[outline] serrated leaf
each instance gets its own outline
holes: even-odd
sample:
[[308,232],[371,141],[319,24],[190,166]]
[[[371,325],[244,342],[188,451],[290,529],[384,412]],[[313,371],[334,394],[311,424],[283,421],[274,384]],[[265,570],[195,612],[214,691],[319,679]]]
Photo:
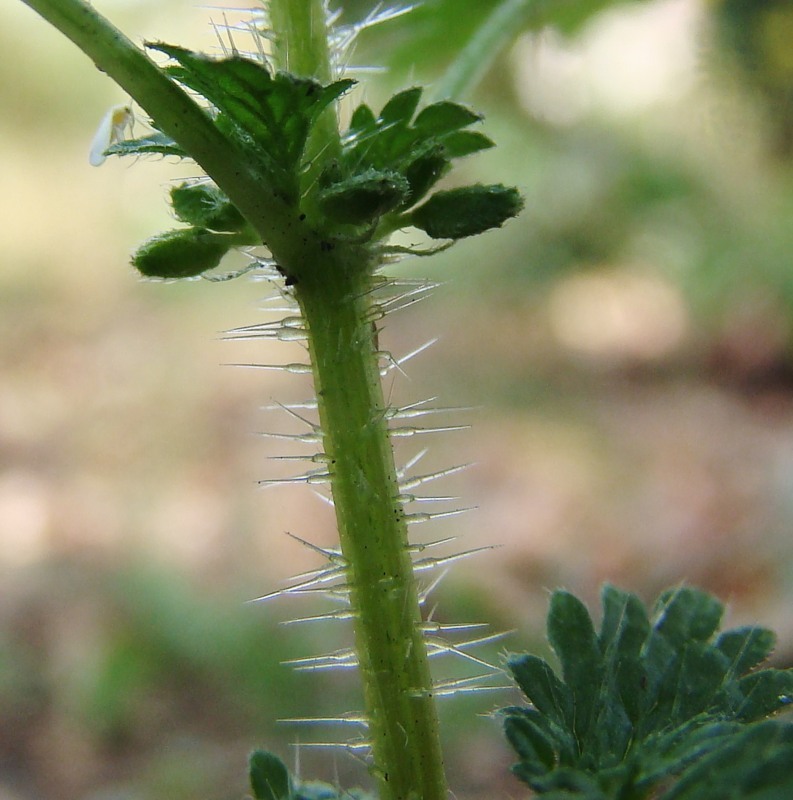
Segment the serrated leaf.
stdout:
[[359,135],[364,132],[372,131],[376,128],[377,122],[375,116],[370,107],[365,104],[360,104],[354,111],[351,117],[350,124],[350,132]]
[[445,154],[445,150],[442,145],[438,146],[422,154],[409,163],[404,169],[404,175],[409,185],[410,189],[408,196],[404,203],[402,208],[409,208],[424,198],[429,191],[449,169],[451,165]]
[[397,172],[369,170],[363,173],[331,185],[318,193],[318,202],[321,212],[335,222],[356,225],[367,224],[400,205],[409,194],[410,188],[406,179]]
[[459,104],[445,100],[426,106],[417,116],[413,127],[427,137],[438,137],[464,128],[483,119],[480,115]]
[[793,670],[766,669],[746,675],[738,680],[738,686],[744,696],[744,701],[736,711],[736,716],[740,719],[746,721],[757,720],[777,712],[793,704]]
[[598,785],[596,778],[578,770],[563,767],[548,773],[533,780],[529,780],[522,774],[521,765],[516,765],[511,769],[517,776],[529,784],[536,793],[552,800],[610,800]]
[[661,796],[661,800],[789,800],[793,795],[793,726],[771,721],[743,728],[687,769],[675,786]]
[[776,636],[772,631],[758,627],[748,626],[730,630],[720,634],[715,643],[717,648],[722,651],[730,661],[733,674],[740,675],[768,658],[774,649],[776,642]]
[[715,710],[715,700],[729,670],[729,661],[722,653],[713,647],[694,641],[686,646],[681,664],[679,680],[674,702],[676,714],[681,718],[692,717],[701,713]]
[[382,108],[378,120],[379,125],[388,126],[399,124],[408,125],[412,119],[424,90],[420,87],[413,87],[393,95]]
[[562,728],[571,724],[574,709],[572,696],[569,689],[556,675],[550,666],[542,659],[531,654],[511,655],[507,661],[507,668],[524,694],[537,709]]
[[532,713],[532,709],[527,709],[522,715],[510,715],[505,719],[504,728],[508,740],[524,764],[527,771],[536,770],[536,774],[540,775],[553,768],[556,762],[556,751],[554,744],[541,723],[541,718],[538,712]]
[[659,598],[654,609],[655,627],[669,640],[678,646],[689,640],[705,641],[711,637],[719,625],[723,612],[723,605],[714,597],[692,587],[678,587],[664,592]]
[[595,704],[598,698],[603,680],[603,663],[597,637],[590,617],[583,603],[569,592],[557,591],[552,595],[548,617],[548,635],[549,641],[560,661],[564,682],[572,693],[575,717],[573,727],[579,737],[584,737],[589,729]]
[[235,243],[233,237],[225,234],[216,234],[200,228],[186,228],[173,230],[157,235],[149,239],[140,246],[133,256],[132,265],[147,277],[172,278],[182,278],[193,277],[216,267],[224,256]]
[[196,227],[205,228],[217,231],[239,232],[247,228],[247,222],[239,211],[218,187],[210,183],[183,183],[172,188],[170,194],[171,204],[177,217],[184,222]]
[[249,759],[249,774],[251,787],[255,800],[290,800],[292,796],[291,780],[287,769],[281,760],[273,754],[266,751],[258,750],[252,753]]
[[500,185],[479,185],[438,192],[411,214],[411,224],[424,231],[432,238],[458,239],[478,234],[493,228],[499,227],[508,219],[517,215],[524,204],[518,190]]
[[[563,592],[554,593],[548,617],[548,636],[562,663],[564,680],[561,684],[545,663],[534,657],[512,656],[507,664],[535,708],[504,710],[512,730],[510,742],[522,751],[521,762],[512,769],[539,795],[552,798],[558,790],[581,794],[591,777],[606,797],[656,798],[660,800],[783,799],[777,778],[793,770],[793,751],[773,746],[732,750],[734,741],[766,717],[793,703],[793,670],[761,670],[740,676],[738,668],[749,669],[771,648],[774,639],[761,629],[741,629],[713,638],[723,608],[715,598],[693,589],[666,591],[656,604],[657,616],[653,627],[637,597],[608,586],[602,593],[604,611],[600,634],[595,638],[589,616],[580,602]],[[720,781],[718,792],[701,795],[680,795],[658,793],[706,762],[719,765],[723,749],[730,749],[730,763],[735,767],[734,780]],[[572,714],[561,714],[558,698],[573,695]],[[548,769],[548,746],[556,753],[556,766]],[[698,778],[707,784],[707,770]],[[563,749],[565,741],[574,745]]]
[[147,46],[167,55],[179,64],[165,67],[169,75],[206,98],[219,113],[215,123],[259,168],[288,200],[296,201],[300,160],[312,125],[321,112],[355,83],[350,80],[343,80],[324,86],[312,80],[283,73],[272,74],[263,64],[237,56],[221,59],[214,59],[174,45],[155,43]]
[[495,146],[494,142],[487,136],[477,131],[471,131],[459,130],[442,137],[442,143],[445,148],[446,154],[449,158],[461,158]]
[[156,154],[170,156],[176,156],[180,158],[186,158],[187,154],[175,141],[162,132],[156,132],[149,135],[135,139],[124,140],[114,143],[105,151],[105,155],[143,155]]

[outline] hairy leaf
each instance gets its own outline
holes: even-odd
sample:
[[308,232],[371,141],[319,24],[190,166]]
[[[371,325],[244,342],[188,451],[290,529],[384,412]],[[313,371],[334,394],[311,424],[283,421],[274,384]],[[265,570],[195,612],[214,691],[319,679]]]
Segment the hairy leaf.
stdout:
[[235,243],[234,237],[224,234],[216,234],[201,228],[187,228],[172,230],[152,237],[142,244],[134,254],[132,260],[132,265],[147,277],[172,278],[182,278],[193,277],[216,267],[222,258]]
[[194,226],[206,228],[217,231],[239,232],[247,228],[247,222],[239,211],[219,188],[213,184],[206,182],[202,183],[183,183],[172,188],[170,194],[172,206],[177,217],[184,222]]
[[412,224],[424,231],[432,238],[458,239],[478,234],[493,228],[500,227],[506,220],[517,215],[522,208],[523,202],[516,189],[499,185],[478,185],[437,192],[425,203],[414,211],[411,216]]
[[291,202],[297,202],[300,162],[311,128],[321,112],[355,83],[351,80],[341,80],[324,86],[312,80],[283,73],[272,74],[263,64],[237,56],[217,60],[177,46],[150,42],[149,47],[164,53],[178,63],[165,69],[173,78],[202,95],[217,112],[216,125],[227,135],[231,144],[242,150],[259,169],[267,180]]
[[363,173],[330,185],[321,191],[318,198],[321,211],[328,217],[337,222],[356,225],[371,223],[380,216],[401,204],[410,191],[408,181],[397,172],[368,170]]
[[114,143],[105,151],[105,155],[147,155],[154,154],[175,156],[186,159],[187,155],[179,145],[164,133],[157,131],[147,136],[135,139],[125,140]]
[[[583,604],[565,591],[553,594],[548,619],[548,638],[560,661],[561,678],[541,659],[529,655],[511,656],[506,665],[533,706],[504,709],[505,733],[521,759],[512,769],[537,793],[545,797],[595,798],[656,797],[666,800],[710,800],[745,797],[768,800],[792,797],[793,726],[761,721],[793,702],[793,670],[751,670],[769,653],[774,641],[772,633],[759,628],[741,628],[716,635],[724,607],[714,598],[688,586],[664,592],[654,607],[653,622],[637,597],[608,586],[602,592],[603,618],[597,635]],[[730,778],[716,782],[718,791],[695,795],[696,780],[707,784],[711,771],[728,764]]]

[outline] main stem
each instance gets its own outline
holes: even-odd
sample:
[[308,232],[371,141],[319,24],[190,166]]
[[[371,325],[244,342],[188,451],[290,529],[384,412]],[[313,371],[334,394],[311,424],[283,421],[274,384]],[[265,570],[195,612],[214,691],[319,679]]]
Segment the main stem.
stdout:
[[[293,288],[306,322],[325,455],[329,462],[332,492],[355,626],[355,641],[363,687],[376,778],[382,800],[446,800],[447,792],[430,670],[423,636],[417,586],[411,563],[405,514],[400,499],[393,451],[388,433],[370,285],[372,264],[366,248],[338,243],[336,249],[322,248],[311,261],[289,266],[289,273],[300,277]],[[275,54],[279,67],[323,81],[333,78],[323,0],[271,0],[269,17],[276,33]],[[328,110],[308,143],[308,163],[319,154],[326,160],[340,149],[337,117]]]
[[374,764],[381,800],[445,800],[447,792],[426,648],[420,628],[418,595],[408,547],[407,530],[388,433],[367,279],[319,269],[298,284],[296,294],[306,320],[325,451],[329,464],[342,552],[347,564],[351,607],[355,613],[356,646],[364,690]]

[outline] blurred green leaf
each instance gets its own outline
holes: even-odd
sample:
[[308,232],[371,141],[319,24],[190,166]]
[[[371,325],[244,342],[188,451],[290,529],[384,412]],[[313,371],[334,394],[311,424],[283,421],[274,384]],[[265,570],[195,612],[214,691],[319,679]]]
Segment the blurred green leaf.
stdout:
[[291,800],[292,796],[291,780],[287,769],[279,758],[271,753],[260,750],[252,752],[249,762],[250,783],[255,800]]

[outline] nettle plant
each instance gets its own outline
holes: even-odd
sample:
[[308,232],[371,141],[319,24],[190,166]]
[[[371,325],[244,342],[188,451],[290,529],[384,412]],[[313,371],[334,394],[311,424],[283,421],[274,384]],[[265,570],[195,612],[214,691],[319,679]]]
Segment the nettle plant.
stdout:
[[[92,164],[109,156],[173,156],[194,161],[206,174],[171,190],[171,205],[182,226],[148,239],[135,254],[132,262],[145,277],[224,279],[251,271],[274,282],[288,309],[281,322],[238,328],[232,336],[304,341],[309,360],[283,369],[313,375],[315,401],[285,409],[308,426],[295,440],[318,445],[307,472],[295,480],[329,485],[340,537],[339,550],[320,550],[328,566],[297,580],[279,594],[324,592],[344,604],[321,619],[353,620],[354,648],[304,660],[304,667],[358,667],[366,708],[358,715],[342,714],[337,721],[362,725],[367,734],[346,746],[366,756],[377,796],[383,800],[441,800],[449,795],[439,740],[436,699],[506,673],[513,677],[530,703],[498,712],[519,760],[513,772],[535,792],[554,799],[793,798],[793,724],[767,719],[791,701],[793,675],[790,671],[754,668],[772,651],[774,635],[759,627],[716,633],[723,607],[703,592],[680,587],[662,595],[651,615],[633,595],[608,587],[603,592],[603,618],[599,634],[581,603],[565,591],[553,594],[547,630],[562,673],[532,655],[510,655],[497,667],[470,653],[471,646],[493,637],[429,621],[422,609],[429,589],[416,576],[464,555],[428,556],[429,543],[409,539],[409,524],[449,512],[414,511],[422,500],[413,490],[455,470],[414,475],[415,463],[396,467],[391,440],[420,432],[416,419],[435,410],[424,402],[396,409],[385,402],[381,377],[399,362],[380,349],[377,330],[384,315],[427,293],[427,283],[384,277],[383,268],[404,256],[433,253],[461,239],[499,227],[522,210],[518,190],[499,184],[437,189],[454,161],[494,145],[476,126],[481,116],[449,98],[422,103],[422,88],[409,86],[376,110],[353,102],[348,124],[340,127],[338,103],[355,85],[338,67],[358,30],[406,12],[406,8],[378,11],[358,26],[338,28],[324,0],[274,0],[250,12],[248,51],[230,37],[218,58],[159,41],[138,48],[83,0],[23,0],[77,44],[149,117],[150,133],[131,139],[131,107],[121,106],[108,113],[91,151]],[[251,791],[257,800],[362,797],[368,793],[299,780],[272,754],[256,750],[250,761]],[[496,43],[531,3],[508,0],[498,8],[476,40],[474,50]],[[428,657],[442,653],[460,654],[480,669],[473,677],[438,683],[430,673]],[[232,248],[248,254],[249,266],[233,274],[211,273]],[[392,234],[408,227],[422,232],[430,242],[420,250],[392,243]],[[446,84],[447,95],[465,82],[465,67]]]

